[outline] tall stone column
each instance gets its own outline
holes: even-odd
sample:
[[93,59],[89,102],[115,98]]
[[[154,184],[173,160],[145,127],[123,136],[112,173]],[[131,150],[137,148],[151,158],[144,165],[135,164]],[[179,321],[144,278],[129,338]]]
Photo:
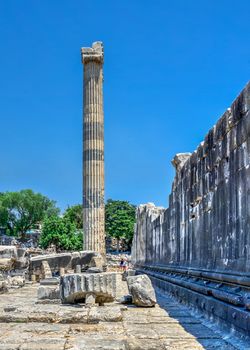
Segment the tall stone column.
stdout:
[[105,227],[104,184],[104,124],[103,101],[103,64],[104,60],[103,45],[101,42],[94,42],[91,48],[81,48],[82,63],[84,64],[84,109],[83,156],[83,196],[84,250],[93,250],[105,254]]

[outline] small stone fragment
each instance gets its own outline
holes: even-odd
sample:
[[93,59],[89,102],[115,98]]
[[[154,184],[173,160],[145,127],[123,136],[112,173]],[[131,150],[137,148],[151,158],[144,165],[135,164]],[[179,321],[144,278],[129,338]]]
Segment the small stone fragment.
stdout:
[[12,312],[16,310],[16,306],[8,305],[4,307],[4,311],[7,312]]
[[19,288],[24,286],[25,284],[25,278],[22,276],[15,276],[13,277],[9,277],[8,279],[8,283],[10,287],[14,287],[15,289],[15,287]]
[[60,292],[59,287],[47,286],[40,286],[37,291],[37,296],[39,300],[49,299],[50,300],[60,299]]
[[91,267],[85,272],[90,273],[99,273],[103,272],[103,269],[101,269],[97,267]]
[[129,291],[132,296],[133,303],[138,306],[149,307],[155,306],[156,302],[156,298],[154,289],[152,285],[151,281],[147,275],[140,275],[136,276],[131,276],[127,278],[127,282]]
[[87,293],[85,299],[85,304],[88,305],[94,305],[95,303],[95,294],[93,293]]
[[75,272],[77,273],[81,273],[81,265],[77,264],[79,265],[76,265]]
[[41,280],[40,281],[40,285],[59,285],[59,278],[55,277],[50,277],[52,278],[48,278]]

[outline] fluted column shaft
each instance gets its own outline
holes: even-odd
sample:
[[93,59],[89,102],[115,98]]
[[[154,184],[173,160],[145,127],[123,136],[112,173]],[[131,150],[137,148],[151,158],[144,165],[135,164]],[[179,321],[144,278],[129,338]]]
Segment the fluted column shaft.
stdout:
[[103,102],[103,49],[101,43],[94,43],[91,49],[82,49],[82,60],[84,64],[84,106],[83,159],[83,211],[84,233],[84,250],[93,250],[105,254],[105,231],[104,178],[104,125]]

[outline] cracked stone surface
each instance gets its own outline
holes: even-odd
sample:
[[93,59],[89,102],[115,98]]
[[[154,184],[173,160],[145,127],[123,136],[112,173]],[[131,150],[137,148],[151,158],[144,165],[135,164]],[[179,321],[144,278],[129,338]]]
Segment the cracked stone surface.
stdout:
[[[158,305],[153,308],[143,308],[132,306],[125,307],[116,303],[110,304],[103,307],[84,308],[80,305],[72,306],[44,304],[36,304],[37,285],[32,285],[16,290],[2,296],[0,302],[0,315],[7,314],[11,318],[8,322],[2,318],[0,324],[0,350],[75,350],[87,349],[92,350],[164,350],[183,350],[213,349],[228,350],[241,349],[228,343],[219,333],[215,332],[198,318],[191,315],[189,309],[177,303],[169,297],[157,294]],[[4,312],[3,309],[8,305],[14,305],[17,309],[20,317],[13,318],[15,312]],[[120,311],[120,316],[113,322],[109,322],[109,316],[112,320],[112,314],[117,315]],[[105,310],[100,318],[101,309]],[[97,322],[91,324],[87,320]],[[29,314],[28,318],[21,316]]]

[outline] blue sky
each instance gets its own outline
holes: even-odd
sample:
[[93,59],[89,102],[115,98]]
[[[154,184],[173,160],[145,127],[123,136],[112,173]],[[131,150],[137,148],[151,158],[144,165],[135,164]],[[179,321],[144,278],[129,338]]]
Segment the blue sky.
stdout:
[[174,173],[170,161],[176,153],[193,151],[202,140],[207,132],[230,104],[250,78],[250,36],[249,21],[250,1],[210,0],[205,1],[131,0],[122,1],[116,0],[35,0],[0,0],[0,162],[0,192],[31,188],[56,200],[61,208],[81,202],[82,182],[82,69],[80,58],[80,46],[91,46],[93,41],[103,41],[105,49],[104,84],[105,124],[105,150],[106,198],[128,200],[135,204],[153,202],[166,207]]

